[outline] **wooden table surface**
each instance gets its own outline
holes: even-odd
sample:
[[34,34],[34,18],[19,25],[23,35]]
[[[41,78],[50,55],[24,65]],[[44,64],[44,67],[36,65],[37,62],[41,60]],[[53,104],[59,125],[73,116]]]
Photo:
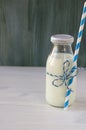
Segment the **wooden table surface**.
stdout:
[[67,111],[64,111],[64,110],[60,108],[56,108],[48,105],[45,100],[45,68],[41,67],[0,67],[0,130],[79,130],[86,129],[86,71],[83,69],[79,70],[78,79],[77,95],[75,104]]

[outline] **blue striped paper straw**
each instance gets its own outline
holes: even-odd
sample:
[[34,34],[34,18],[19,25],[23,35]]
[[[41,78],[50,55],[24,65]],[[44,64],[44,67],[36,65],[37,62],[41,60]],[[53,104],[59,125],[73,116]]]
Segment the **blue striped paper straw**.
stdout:
[[[84,2],[83,10],[81,19],[80,24],[78,35],[76,44],[74,56],[73,57],[73,61],[76,66],[78,58],[78,57],[80,46],[83,33],[84,26],[86,17],[86,2]],[[69,88],[68,86],[69,89],[67,89],[65,99],[64,106],[64,110],[67,110],[69,105],[69,99],[71,92],[71,85],[73,81],[73,80],[72,78],[71,83],[68,83]],[[73,67],[74,67],[74,66],[73,65]]]

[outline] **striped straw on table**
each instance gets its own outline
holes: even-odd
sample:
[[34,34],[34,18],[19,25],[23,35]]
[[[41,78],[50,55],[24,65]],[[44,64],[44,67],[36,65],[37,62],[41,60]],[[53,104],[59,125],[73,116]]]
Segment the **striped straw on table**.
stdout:
[[[86,3],[85,1],[83,8],[82,17],[81,18],[79,30],[76,44],[75,51],[73,58],[74,65],[78,64],[77,63],[79,51],[82,37],[83,33],[84,26],[86,17]],[[68,84],[69,88],[68,90],[67,88],[65,99],[64,106],[64,110],[67,110],[69,106],[69,99],[71,92],[71,85],[73,81],[73,79],[71,79]],[[74,67],[73,65],[72,69]],[[71,83],[70,84],[70,82],[71,82]]]

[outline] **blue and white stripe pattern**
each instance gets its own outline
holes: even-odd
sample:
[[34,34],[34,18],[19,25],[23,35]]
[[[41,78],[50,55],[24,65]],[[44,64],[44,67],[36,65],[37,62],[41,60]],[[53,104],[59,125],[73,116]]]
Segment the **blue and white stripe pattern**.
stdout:
[[71,89],[67,89],[65,102],[64,105],[64,110],[66,110],[68,108],[69,104],[69,97],[71,93]]
[[[75,53],[73,59],[74,65],[78,64],[77,63],[79,51],[82,37],[83,33],[84,26],[86,17],[86,3],[85,1],[84,5],[81,19],[80,24],[78,35],[75,49]],[[69,104],[69,99],[71,92],[71,88],[70,90],[71,86],[71,85],[73,81],[73,78],[71,84],[68,83],[69,88],[68,86],[69,90],[68,88],[67,90],[65,98],[64,109],[65,110],[68,108]]]
[[80,26],[79,30],[76,44],[74,57],[73,61],[76,62],[77,62],[78,58],[79,48],[80,50],[80,45],[83,33],[84,26],[86,17],[86,1],[83,8],[82,16],[81,19]]

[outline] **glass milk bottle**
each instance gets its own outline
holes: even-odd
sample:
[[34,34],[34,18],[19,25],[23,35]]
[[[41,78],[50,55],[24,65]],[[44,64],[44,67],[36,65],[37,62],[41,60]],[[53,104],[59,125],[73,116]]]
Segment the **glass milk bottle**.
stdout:
[[[55,35],[51,36],[51,42],[52,42],[54,46],[52,51],[48,57],[46,65],[46,99],[48,104],[59,107],[63,107],[64,105],[65,98],[66,92],[68,88],[67,84],[69,79],[70,78],[67,78],[71,76],[70,71],[72,66],[74,65],[73,60],[73,55],[72,48],[71,46],[74,40],[74,38],[72,36],[63,34],[57,34],[59,35]],[[72,105],[75,99],[76,91],[76,78],[74,75],[73,83],[71,85],[71,93],[69,99],[69,105]],[[66,80],[64,80],[64,79],[64,74],[65,72]],[[76,73],[75,71],[74,73]]]

